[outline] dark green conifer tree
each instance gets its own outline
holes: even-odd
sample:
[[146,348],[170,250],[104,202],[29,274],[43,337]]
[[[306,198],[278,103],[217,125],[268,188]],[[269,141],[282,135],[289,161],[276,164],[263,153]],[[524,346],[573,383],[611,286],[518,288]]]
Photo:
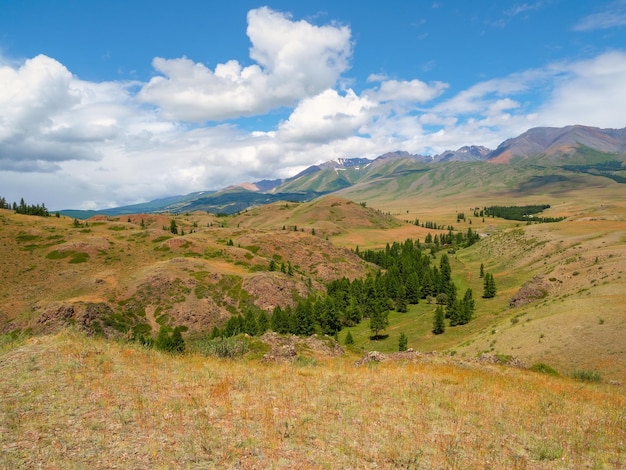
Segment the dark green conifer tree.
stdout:
[[460,324],[467,324],[472,319],[475,307],[475,302],[473,298],[473,293],[471,288],[468,288],[465,293],[463,298],[460,304]]
[[400,284],[398,291],[397,296],[395,300],[395,307],[396,311],[402,313],[407,313],[408,309],[406,294],[406,290],[404,286]]
[[297,303],[294,314],[295,318],[295,334],[302,336],[309,336],[315,333],[312,304],[309,298],[305,300],[302,300]]
[[362,316],[362,310],[356,297],[350,296],[348,305],[346,308],[344,315],[343,324],[346,326],[354,326],[361,322]]
[[446,310],[445,317],[450,319],[450,326],[456,326],[461,324],[461,307],[460,302],[454,301],[453,303],[446,306]]
[[352,336],[350,331],[348,329],[348,332],[345,338],[344,343],[346,345],[350,345],[354,344],[354,341],[353,336]]
[[403,331],[400,335],[398,345],[398,350],[401,351],[406,351],[407,349],[408,339],[404,332]]
[[240,315],[232,315],[229,319],[224,329],[224,336],[229,337],[235,336],[243,332],[243,317]]
[[450,283],[451,277],[451,268],[448,256],[444,253],[440,260],[440,265],[441,281],[442,285],[446,285]]
[[170,222],[170,225],[169,229],[172,234],[178,234],[178,228],[175,220],[173,218]]
[[281,334],[286,334],[290,332],[289,320],[282,308],[280,306],[276,306],[273,311],[271,319],[271,329],[275,332]]
[[268,317],[267,313],[263,310],[262,309],[259,313],[257,320],[257,333],[258,335],[262,335],[269,329],[270,325],[269,317]]
[[319,300],[318,303],[323,303],[323,313],[322,320],[321,324],[323,333],[327,335],[332,336],[338,332],[341,328],[341,324],[339,312],[336,307],[335,302],[330,297],[325,300]]
[[172,330],[170,327],[161,325],[157,337],[154,343],[155,347],[163,351],[174,353],[182,353],[185,349],[185,343],[182,337],[181,328],[177,327]]
[[491,298],[495,297],[497,291],[494,276],[490,273],[485,273],[484,278],[484,287],[483,298]]
[[433,325],[433,333],[437,335],[445,332],[445,324],[444,311],[442,306],[438,306],[435,311]]
[[185,350],[185,344],[180,327],[175,327],[172,333],[170,340],[170,352],[177,353],[183,353]]
[[244,314],[243,325],[243,332],[251,336],[256,336],[258,332],[257,318],[254,311],[249,307]]
[[378,339],[379,333],[386,328],[389,324],[388,316],[389,312],[385,307],[380,304],[370,312],[370,330],[372,331],[374,340]]
[[216,326],[214,326],[211,333],[210,338],[211,339],[215,339],[223,335],[220,329]]
[[418,304],[421,296],[421,288],[418,273],[414,271],[407,276],[405,283],[406,300],[410,304]]

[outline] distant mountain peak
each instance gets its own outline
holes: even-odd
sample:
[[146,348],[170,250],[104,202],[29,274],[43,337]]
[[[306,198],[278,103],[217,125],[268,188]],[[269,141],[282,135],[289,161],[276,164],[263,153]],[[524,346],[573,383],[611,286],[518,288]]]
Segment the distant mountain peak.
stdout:
[[340,158],[332,160],[316,165],[320,168],[326,168],[345,169],[349,168],[362,167],[371,164],[372,160],[365,158],[355,157],[357,158]]
[[432,161],[436,162],[466,161],[477,161],[486,160],[491,150],[484,146],[471,145],[467,146],[464,146],[455,151],[448,150],[434,157]]
[[397,150],[392,152],[388,152],[379,156],[374,160],[377,161],[391,159],[409,158],[421,162],[428,162],[432,161],[432,157],[418,154],[410,154],[408,151]]
[[489,155],[488,160],[497,163],[505,163],[514,157],[521,157],[525,158],[536,155],[544,154],[548,156],[568,153],[581,146],[585,146],[599,151],[611,153],[623,153],[626,149],[626,129],[604,129],[579,125],[572,125],[560,128],[548,127],[539,127],[530,129],[517,137],[508,139],[501,144]]
[[260,190],[258,186],[254,183],[242,182],[244,183],[233,184],[235,185],[230,185],[223,189],[222,191],[228,191],[232,190],[241,189],[249,191],[258,191]]

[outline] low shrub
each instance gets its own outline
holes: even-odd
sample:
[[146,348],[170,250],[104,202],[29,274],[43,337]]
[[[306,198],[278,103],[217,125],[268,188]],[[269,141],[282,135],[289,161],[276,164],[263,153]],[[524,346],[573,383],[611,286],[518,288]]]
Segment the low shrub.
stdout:
[[586,382],[598,383],[602,381],[602,378],[600,373],[596,371],[579,370],[572,373],[572,377],[578,380]]
[[555,369],[548,365],[544,363],[536,363],[529,368],[529,370],[536,372],[554,376],[558,376],[559,375],[557,371]]
[[232,338],[219,338],[197,342],[193,347],[201,354],[209,356],[216,356],[222,358],[234,358],[242,356],[247,352],[248,348],[245,342],[240,339],[230,337]]

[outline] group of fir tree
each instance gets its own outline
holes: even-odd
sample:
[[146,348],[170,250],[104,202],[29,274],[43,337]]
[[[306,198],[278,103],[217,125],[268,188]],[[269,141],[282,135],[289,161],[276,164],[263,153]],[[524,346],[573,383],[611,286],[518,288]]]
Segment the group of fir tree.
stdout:
[[[317,333],[333,336],[344,327],[352,327],[367,318],[374,340],[389,326],[389,311],[394,310],[401,312],[406,311],[409,304],[417,304],[420,300],[440,296],[445,299],[444,305],[437,306],[432,331],[438,334],[445,332],[445,318],[449,319],[450,326],[467,324],[472,318],[475,306],[472,289],[467,289],[462,298],[457,298],[457,287],[451,279],[451,268],[448,255],[444,253],[440,258],[438,265],[432,263],[432,256],[426,252],[426,246],[409,239],[402,243],[387,244],[384,250],[355,251],[362,258],[382,268],[363,279],[350,280],[346,277],[328,283],[326,293],[296,300],[295,306],[276,306],[270,317],[260,309],[248,308],[244,314],[233,316],[222,329],[216,328],[212,336],[228,337],[243,333],[259,335],[270,329],[278,333],[306,336]],[[493,279],[490,275],[484,277]]]
[[[475,306],[472,289],[467,289],[463,298],[459,301],[455,301],[455,291],[450,291],[445,298],[446,302],[446,311],[440,304],[435,311],[433,321],[433,334],[441,334],[445,332],[445,318],[449,318],[450,326],[454,326],[467,324],[472,318]],[[484,266],[481,262],[479,277],[484,279],[484,287],[483,298],[493,298],[496,294],[496,287],[493,275],[484,271]],[[444,262],[443,256],[441,261]]]
[[446,233],[433,235],[428,233],[425,238],[425,244],[429,245],[433,245],[437,248],[444,246],[467,247],[472,245],[480,239],[478,232],[474,231],[470,228],[465,232],[461,231],[454,233],[452,227],[448,227],[448,232]]
[[33,215],[46,217],[50,216],[50,214],[44,203],[32,205],[26,204],[22,197],[19,204],[14,201],[11,205],[4,197],[0,197],[0,209],[4,209],[13,210],[17,213],[27,215]]
[[[288,261],[286,265],[284,262],[281,262],[280,267],[280,271],[285,274],[288,274],[289,276],[293,276],[294,272],[292,267],[291,262]],[[273,259],[271,259],[268,268],[269,271],[273,272],[277,270],[277,266],[276,261]]]
[[[417,304],[420,300],[445,294],[446,302],[446,313],[452,325],[467,323],[471,318],[474,306],[471,290],[467,291],[462,299],[457,299],[457,289],[451,278],[450,262],[446,254],[442,255],[438,266],[432,263],[432,257],[419,242],[409,239],[402,243],[395,242],[382,250],[355,251],[361,258],[377,265],[380,269],[363,279],[350,280],[344,277],[329,283],[325,294],[298,300],[294,306],[276,307],[268,321],[262,318],[263,312],[255,312],[257,323],[269,324],[269,329],[283,334],[308,335],[318,333],[333,336],[343,328],[357,325],[364,319],[368,319],[373,338],[378,338],[389,324],[389,311],[394,310],[405,313],[409,304]],[[245,327],[245,316],[251,316],[254,309],[242,316],[233,316],[222,329],[215,332],[218,336],[230,336],[242,333],[262,334],[266,328]],[[252,326],[252,319],[247,323]]]
[[491,273],[485,273],[484,266],[481,262],[479,277],[483,279],[483,298],[491,298],[495,297],[497,290],[494,277]]

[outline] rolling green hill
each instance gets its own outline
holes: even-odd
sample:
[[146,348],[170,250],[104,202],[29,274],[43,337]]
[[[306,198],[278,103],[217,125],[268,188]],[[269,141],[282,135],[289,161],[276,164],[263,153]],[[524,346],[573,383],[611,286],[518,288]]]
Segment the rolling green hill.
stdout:
[[[1,331],[50,332],[69,324],[82,324],[87,330],[117,337],[132,334],[156,335],[161,324],[182,325],[189,329],[187,335],[208,333],[214,326],[223,327],[228,318],[253,306],[271,312],[276,305],[293,305],[295,298],[323,292],[326,281],[363,276],[372,270],[354,255],[355,248],[385,248],[385,244],[410,238],[424,242],[427,236],[448,233],[424,227],[426,221],[464,233],[470,228],[483,238],[476,245],[451,252],[455,278],[460,289],[472,288],[477,295],[483,288],[477,274],[480,263],[495,275],[500,292],[494,301],[477,300],[476,320],[439,337],[431,335],[432,307],[427,304],[409,308],[407,316],[393,316],[388,343],[367,340],[367,321],[356,339],[362,348],[392,350],[402,329],[409,333],[409,346],[472,356],[485,352],[512,355],[527,363],[547,361],[567,373],[584,363],[589,370],[602,370],[606,377],[626,377],[626,365],[619,335],[625,320],[620,306],[624,304],[626,215],[622,184],[601,176],[564,170],[558,176],[536,166],[524,166],[518,173],[505,166],[472,162],[433,165],[426,171],[397,178],[377,176],[352,188],[352,200],[329,195],[307,203],[279,202],[246,210],[236,215],[219,217],[202,212],[154,215],[98,216],[78,224],[67,218],[26,216],[3,210],[1,230],[4,241],[0,257],[7,281],[2,286],[3,305],[0,309]],[[548,224],[532,224],[490,217],[475,217],[473,210],[491,205],[549,204],[550,208],[540,215],[565,221]],[[547,296],[511,309],[512,300],[537,275]],[[293,267],[293,276],[279,271],[281,265]],[[529,345],[526,332],[531,330],[537,342]],[[176,221],[178,233],[170,233],[171,222]],[[563,342],[564,333],[576,340]]]

